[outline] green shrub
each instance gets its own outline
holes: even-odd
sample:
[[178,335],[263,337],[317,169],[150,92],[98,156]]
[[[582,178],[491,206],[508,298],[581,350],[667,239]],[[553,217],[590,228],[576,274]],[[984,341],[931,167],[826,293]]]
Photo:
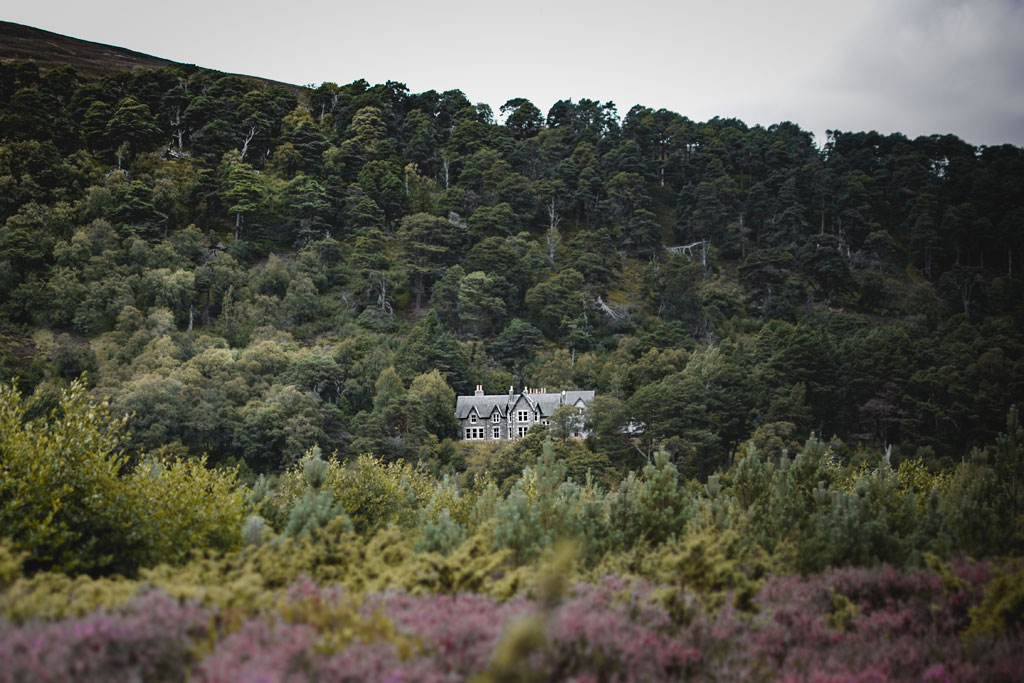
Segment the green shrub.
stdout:
[[[393,522],[405,528],[413,528],[419,520],[420,509],[429,501],[436,484],[430,476],[417,471],[407,463],[398,462],[386,463],[367,454],[344,466],[333,457],[326,461],[323,489],[331,493],[360,535],[370,536]],[[312,451],[308,451],[305,459],[289,468],[280,478],[278,506],[290,510],[297,499],[304,497],[308,486],[304,464]]]
[[985,587],[984,598],[981,604],[970,609],[970,624],[964,633],[964,638],[969,641],[979,637],[995,637],[1017,633],[1024,629],[1024,563],[1016,560],[1007,562],[1004,566],[997,570],[994,577]]
[[26,553],[25,570],[29,573],[45,570],[96,575],[114,573],[134,574],[140,566],[183,562],[194,549],[230,550],[239,546],[246,505],[244,492],[237,486],[234,469],[208,470],[204,458],[190,460],[145,458],[135,470],[126,474],[124,419],[113,420],[105,403],[95,404],[88,400],[82,382],[76,381],[61,394],[58,405],[46,418],[25,421],[26,402],[12,385],[0,388],[0,468],[0,526],[10,538],[15,550]]
[[26,552],[25,567],[29,573],[47,568],[65,572],[98,572],[126,570],[125,553],[136,554],[145,540],[133,531],[130,489],[118,475],[126,461],[122,448],[124,419],[112,420],[106,404],[95,405],[87,399],[84,384],[77,380],[61,393],[58,405],[44,418],[25,421],[28,403],[13,384],[0,387],[0,527],[12,541],[16,550]]
[[204,457],[189,459],[145,459],[126,481],[131,495],[130,506],[135,522],[133,526],[144,538],[138,561],[141,566],[152,566],[159,563],[181,564],[196,549],[234,550],[241,545],[241,531],[246,515],[246,492],[237,485],[235,469],[209,469]]

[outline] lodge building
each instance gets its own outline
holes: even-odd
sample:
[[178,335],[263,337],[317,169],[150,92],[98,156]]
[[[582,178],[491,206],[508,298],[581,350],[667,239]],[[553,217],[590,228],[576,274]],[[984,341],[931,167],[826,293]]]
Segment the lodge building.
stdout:
[[578,413],[578,423],[572,428],[571,436],[578,438],[583,438],[589,435],[584,426],[583,412],[593,403],[595,392],[591,390],[574,390],[548,393],[546,388],[536,389],[525,388],[517,394],[510,385],[508,394],[485,395],[482,386],[478,384],[473,396],[457,396],[456,416],[460,424],[460,437],[464,440],[509,440],[523,437],[536,424],[547,425],[556,409],[565,405],[575,407]]

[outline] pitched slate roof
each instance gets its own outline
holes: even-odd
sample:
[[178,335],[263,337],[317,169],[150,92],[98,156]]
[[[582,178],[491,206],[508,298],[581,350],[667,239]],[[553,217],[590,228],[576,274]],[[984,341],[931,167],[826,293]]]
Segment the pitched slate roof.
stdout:
[[503,418],[506,414],[509,397],[506,393],[502,395],[464,396],[457,396],[456,413],[457,419],[464,419],[468,417],[472,408],[475,408],[478,415],[485,419],[489,417],[496,407]]
[[574,405],[578,400],[582,400],[585,404],[589,404],[593,402],[595,397],[595,392],[592,390],[574,390],[566,392],[565,404]]
[[539,410],[541,417],[550,417],[560,405],[575,405],[580,399],[587,405],[593,402],[595,394],[594,390],[574,390],[564,392],[564,400],[562,392],[538,393],[525,393],[521,392],[511,395],[506,394],[473,396],[457,396],[456,415],[457,419],[467,419],[474,407],[479,416],[486,420],[496,408],[502,417],[506,417],[508,412],[518,401],[521,397],[526,399],[532,409]]

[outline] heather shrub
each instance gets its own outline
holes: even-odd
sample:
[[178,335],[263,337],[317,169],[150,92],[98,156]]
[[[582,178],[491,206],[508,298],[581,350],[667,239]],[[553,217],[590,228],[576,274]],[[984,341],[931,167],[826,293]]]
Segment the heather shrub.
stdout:
[[121,680],[184,680],[194,659],[194,642],[204,638],[211,626],[213,614],[193,603],[185,603],[172,599],[158,591],[150,591],[134,598],[118,609],[110,612],[96,611],[86,616],[49,623],[35,622],[18,626],[0,623],[0,681]]
[[[255,588],[243,586],[267,562],[298,555],[306,569],[321,570],[328,557],[310,543],[285,540],[276,552],[271,542],[256,549],[147,572],[146,582],[160,587],[139,589],[139,582],[118,580],[138,593],[81,615],[53,612],[17,622],[0,621],[0,680],[181,680],[187,676],[205,681],[278,680],[705,680],[1016,680],[1024,663],[1021,633],[1012,626],[960,641],[968,607],[978,607],[990,572],[981,564],[958,561],[946,568],[956,576],[944,580],[932,570],[902,571],[892,567],[842,569],[804,577],[795,575],[766,578],[753,597],[757,612],[741,612],[726,602],[709,614],[701,605],[696,581],[663,585],[606,574],[589,583],[574,583],[574,552],[547,550],[539,566],[518,569],[514,594],[488,596],[475,589],[495,585],[495,566],[446,593],[437,593],[438,582],[424,577],[431,563],[440,563],[453,573],[489,553],[485,539],[474,535],[452,553],[460,562],[448,563],[435,553],[411,553],[394,531],[380,533],[349,569],[360,573],[359,561],[370,564],[355,591],[301,570],[282,585],[265,580]],[[1020,566],[1007,567],[1004,587],[988,586],[991,597],[1020,584]],[[82,578],[82,582],[55,590],[65,597],[109,581]],[[696,546],[687,561],[663,559],[663,570],[700,563]],[[705,546],[718,564],[740,553]],[[360,537],[349,533],[326,545],[358,545]],[[710,583],[729,572],[698,571]],[[1020,611],[1006,602],[1012,616]]]
[[206,683],[236,681],[282,681],[302,673],[303,665],[318,641],[318,633],[313,627],[303,624],[288,624],[277,618],[259,618],[248,620],[236,631],[227,635],[217,646],[215,650],[196,667],[193,678]]

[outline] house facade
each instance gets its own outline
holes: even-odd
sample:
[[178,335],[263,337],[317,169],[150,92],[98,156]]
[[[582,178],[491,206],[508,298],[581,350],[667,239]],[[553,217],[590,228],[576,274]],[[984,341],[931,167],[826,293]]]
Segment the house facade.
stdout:
[[546,389],[525,389],[517,394],[510,385],[508,394],[487,395],[479,384],[473,396],[457,396],[456,417],[460,424],[460,438],[464,440],[508,440],[522,438],[536,424],[547,425],[556,409],[562,406],[570,406],[578,410],[579,418],[572,432],[572,437],[583,438],[590,435],[584,428],[583,417],[584,410],[594,401],[594,390],[575,390],[548,393]]

